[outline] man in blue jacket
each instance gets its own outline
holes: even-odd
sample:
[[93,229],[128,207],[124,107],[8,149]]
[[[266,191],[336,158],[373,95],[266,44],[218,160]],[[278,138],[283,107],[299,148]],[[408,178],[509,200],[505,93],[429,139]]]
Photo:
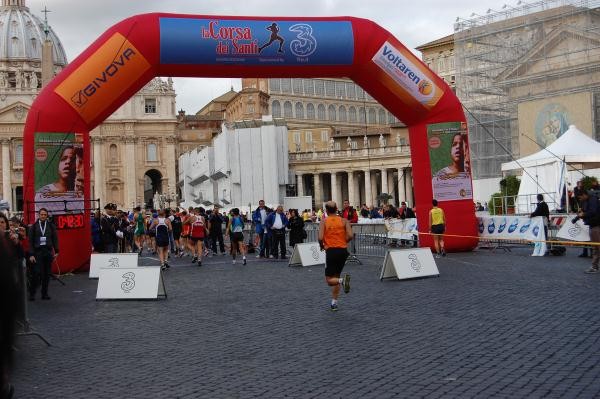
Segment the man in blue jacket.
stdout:
[[286,259],[285,230],[289,222],[283,211],[283,206],[279,205],[276,210],[276,212],[269,214],[266,220],[266,226],[272,235],[272,242],[271,249],[272,247],[271,257],[278,259],[278,245],[280,250],[280,255],[279,259]]
[[255,226],[255,232],[260,240],[259,244],[260,248],[258,257],[268,257],[268,252],[265,251],[267,232],[265,226],[266,220],[269,213],[272,212],[270,209],[265,206],[264,200],[260,200],[258,208],[252,213],[252,220]]

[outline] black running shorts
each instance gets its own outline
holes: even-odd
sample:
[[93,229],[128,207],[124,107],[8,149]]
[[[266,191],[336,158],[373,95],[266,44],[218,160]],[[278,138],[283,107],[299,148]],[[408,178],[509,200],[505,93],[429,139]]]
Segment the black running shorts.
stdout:
[[242,232],[233,232],[231,236],[231,241],[235,243],[244,241],[244,237]]
[[330,248],[326,250],[326,263],[325,274],[327,277],[336,276],[340,275],[344,267],[347,258],[349,254],[346,248]]
[[444,234],[445,230],[445,225],[443,224],[438,224],[436,225],[432,225],[431,228],[431,233],[434,234]]

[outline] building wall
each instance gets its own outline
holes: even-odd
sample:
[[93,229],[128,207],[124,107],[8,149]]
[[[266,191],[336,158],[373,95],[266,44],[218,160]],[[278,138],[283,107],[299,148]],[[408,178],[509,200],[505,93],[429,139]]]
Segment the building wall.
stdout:
[[[260,121],[254,121],[255,127],[245,127],[245,123],[224,124],[221,133],[214,138],[210,147],[184,154],[180,158],[180,168],[186,168],[184,175],[185,182],[182,191],[186,196],[185,206],[200,206],[211,207],[216,204],[226,208],[238,207],[246,209],[249,205],[256,206],[259,200],[263,199],[270,204],[277,204],[282,202],[288,180],[288,166],[287,129],[285,125],[278,125],[267,117]],[[197,193],[202,192],[202,202],[196,195],[196,201],[187,193]],[[211,151],[214,155],[213,162],[209,162]]]
[[520,156],[522,157],[537,152],[550,144],[564,133],[570,125],[576,125],[578,129],[590,136],[593,128],[592,97],[589,91],[576,94],[563,96],[549,97],[544,99],[519,103],[518,108],[518,115],[520,134],[519,138]]

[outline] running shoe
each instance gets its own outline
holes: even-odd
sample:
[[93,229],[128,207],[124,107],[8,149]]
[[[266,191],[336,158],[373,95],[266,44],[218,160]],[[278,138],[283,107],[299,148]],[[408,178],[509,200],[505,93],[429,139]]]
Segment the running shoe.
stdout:
[[247,263],[247,261],[245,257],[243,259],[243,265],[246,265]]
[[198,259],[195,255],[192,259],[192,263],[195,263]]
[[585,273],[592,274],[594,274],[599,272],[599,268],[595,267],[591,266],[593,267],[591,267],[585,271]]
[[170,268],[170,266],[168,262],[165,262],[164,264],[165,268],[168,268],[166,269]]
[[163,271],[166,270],[166,267],[163,263],[161,266],[161,270]]
[[343,278],[343,287],[344,291],[346,294],[349,293],[350,289],[350,274],[346,273]]
[[338,305],[336,304],[331,304],[330,306],[330,310],[333,311],[338,311]]
[[202,262],[200,259],[198,262],[198,267],[201,267],[202,266]]
[[234,259],[232,262],[232,264],[236,265],[234,264],[236,264],[236,260]]

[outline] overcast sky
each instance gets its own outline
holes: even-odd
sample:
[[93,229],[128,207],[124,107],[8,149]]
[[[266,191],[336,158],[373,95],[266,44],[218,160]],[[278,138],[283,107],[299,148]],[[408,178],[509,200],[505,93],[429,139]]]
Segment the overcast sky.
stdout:
[[[418,1],[394,0],[243,0],[239,1],[213,0],[25,0],[32,13],[43,19],[42,10],[45,6],[51,11],[48,15],[50,25],[62,42],[69,61],[73,60],[102,33],[116,23],[132,15],[151,12],[165,12],[210,15],[240,16],[350,16],[370,19],[389,31],[406,46],[412,48],[452,33],[456,17],[469,18],[472,13],[485,14],[488,9],[500,10],[505,1],[501,0],[422,0]],[[175,80],[178,109],[184,109],[188,113],[194,113],[212,99],[228,91],[232,85],[238,91],[241,87],[240,78],[222,79],[179,78]],[[508,5],[514,6],[517,0],[507,0]]]

